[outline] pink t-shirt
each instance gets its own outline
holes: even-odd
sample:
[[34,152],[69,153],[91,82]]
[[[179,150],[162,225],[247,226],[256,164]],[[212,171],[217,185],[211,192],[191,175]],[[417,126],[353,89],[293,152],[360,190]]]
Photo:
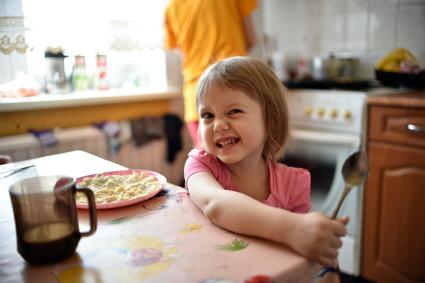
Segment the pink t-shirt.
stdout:
[[[286,165],[274,162],[271,159],[268,164],[269,172],[270,196],[262,202],[274,207],[281,208],[294,212],[305,213],[310,210],[310,175],[308,171],[304,169],[286,166]],[[230,172],[224,163],[219,160],[202,149],[193,149],[189,154],[185,164],[184,173],[185,182],[192,175],[199,172],[206,172],[211,173],[216,180],[227,190],[239,191],[238,187],[232,183]]]

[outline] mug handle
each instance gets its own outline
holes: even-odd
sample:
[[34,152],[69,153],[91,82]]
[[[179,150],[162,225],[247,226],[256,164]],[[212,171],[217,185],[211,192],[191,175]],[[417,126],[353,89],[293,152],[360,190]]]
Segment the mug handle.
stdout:
[[91,235],[96,232],[97,226],[97,219],[95,203],[95,199],[93,191],[87,188],[80,188],[79,187],[78,192],[84,193],[86,197],[88,200],[89,211],[90,223],[90,227],[89,231],[85,232],[80,232],[81,237],[83,237]]

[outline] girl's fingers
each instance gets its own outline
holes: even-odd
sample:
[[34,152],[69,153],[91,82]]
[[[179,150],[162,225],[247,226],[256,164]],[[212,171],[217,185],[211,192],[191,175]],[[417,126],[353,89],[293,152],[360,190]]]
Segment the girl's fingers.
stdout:
[[326,261],[326,265],[333,266],[334,266],[337,261],[338,256],[339,254],[338,249],[342,246],[342,242],[340,238],[336,237],[331,237],[329,240],[328,244],[321,250],[321,253],[319,257],[323,265]]
[[336,267],[335,263],[336,261],[327,257],[322,256],[317,259],[317,262],[325,266],[329,266]]
[[346,235],[347,231],[345,225],[341,225],[341,222],[337,221],[339,222],[333,222],[332,231],[334,235],[338,237],[342,237],[342,236]]
[[332,248],[328,248],[323,250],[321,256],[323,256],[329,259],[336,259],[338,257],[338,253],[337,249]]
[[332,237],[329,241],[331,247],[337,249],[338,249],[342,247],[342,240],[340,238],[336,237]]
[[338,265],[337,255],[336,257],[331,257],[323,256],[323,255],[319,257],[317,261],[318,262],[323,265],[326,266],[331,266],[336,268]]
[[338,219],[337,220],[344,225],[344,226],[348,224],[349,220],[349,217],[348,216],[344,216]]

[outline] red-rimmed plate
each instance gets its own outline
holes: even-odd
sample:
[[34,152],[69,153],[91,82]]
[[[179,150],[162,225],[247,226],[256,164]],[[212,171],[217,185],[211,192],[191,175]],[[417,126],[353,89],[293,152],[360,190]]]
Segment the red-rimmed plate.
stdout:
[[[82,186],[78,184],[85,178],[92,178],[98,175],[110,176],[111,175],[131,175],[134,173],[141,173],[145,174],[149,176],[155,176],[160,183],[160,187],[159,185],[158,188],[146,195],[141,196],[126,200],[118,200],[113,202],[107,203],[97,203],[96,206],[97,209],[108,209],[121,207],[128,206],[147,200],[153,197],[161,191],[165,186],[167,182],[166,178],[162,175],[156,172],[147,170],[135,169],[128,170],[112,171],[83,176],[76,179],[77,188]],[[77,208],[88,209],[88,204],[77,203]]]

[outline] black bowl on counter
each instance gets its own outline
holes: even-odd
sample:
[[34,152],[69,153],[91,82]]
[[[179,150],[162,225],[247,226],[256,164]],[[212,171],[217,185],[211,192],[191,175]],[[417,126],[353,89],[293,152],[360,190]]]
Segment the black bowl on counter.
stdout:
[[398,88],[403,87],[421,89],[425,88],[425,70],[418,73],[408,73],[394,72],[390,72],[375,70],[375,74],[376,78],[381,84],[385,86],[396,87]]

